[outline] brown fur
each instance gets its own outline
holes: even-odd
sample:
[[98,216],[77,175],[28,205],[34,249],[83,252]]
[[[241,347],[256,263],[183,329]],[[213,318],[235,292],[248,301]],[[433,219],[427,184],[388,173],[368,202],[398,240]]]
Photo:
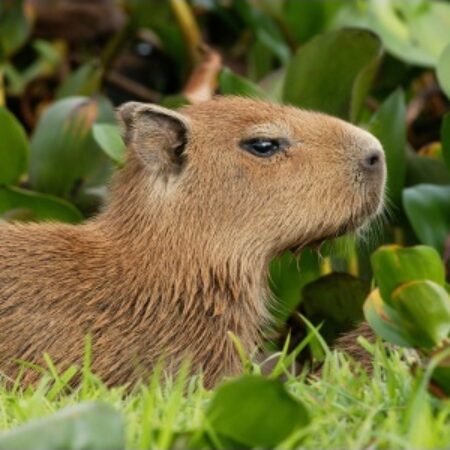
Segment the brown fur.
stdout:
[[359,337],[363,337],[372,343],[375,341],[375,336],[374,332],[370,327],[367,322],[362,322],[359,326],[350,332],[343,335],[336,340],[334,348],[345,352],[356,362],[365,369],[367,373],[371,373],[373,368],[372,364],[373,358],[357,341]]
[[[186,355],[190,356],[194,370],[203,370],[208,387],[222,376],[239,372],[240,361],[226,332],[237,334],[246,350],[251,350],[259,340],[261,328],[268,322],[267,265],[271,258],[289,248],[301,248],[311,243],[358,227],[380,210],[384,181],[384,162],[371,174],[361,168],[360,161],[371,150],[381,148],[379,142],[367,132],[330,116],[268,103],[231,97],[219,98],[174,112],[150,105],[128,104],[121,109],[129,151],[127,164],[114,178],[108,205],[96,218],[78,226],[55,224],[5,224],[0,226],[0,370],[13,378],[17,372],[16,358],[42,364],[42,353],[47,352],[60,369],[83,358],[83,338],[89,331],[93,340],[93,370],[109,384],[132,382],[149,373],[157,360],[163,355],[174,371]],[[259,158],[241,149],[238,144],[242,139],[261,136],[283,137],[292,143],[287,150],[270,158]],[[24,382],[33,382],[35,374],[28,372]]]

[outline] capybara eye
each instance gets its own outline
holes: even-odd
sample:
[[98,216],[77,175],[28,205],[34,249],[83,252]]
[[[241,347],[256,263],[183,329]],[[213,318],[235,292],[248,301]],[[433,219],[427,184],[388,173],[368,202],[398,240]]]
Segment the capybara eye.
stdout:
[[269,157],[277,153],[282,150],[286,147],[286,140],[277,138],[253,138],[241,142],[241,147],[245,150],[251,153],[256,156],[261,157]]

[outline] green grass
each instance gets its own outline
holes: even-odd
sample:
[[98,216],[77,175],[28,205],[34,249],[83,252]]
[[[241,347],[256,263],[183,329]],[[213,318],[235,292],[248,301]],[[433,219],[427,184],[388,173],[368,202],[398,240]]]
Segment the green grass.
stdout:
[[[294,433],[287,439],[279,444],[279,448],[365,448],[370,446],[393,448],[448,448],[450,444],[450,400],[437,400],[428,393],[426,376],[420,375],[413,376],[405,360],[408,354],[401,350],[390,351],[389,356],[380,343],[369,347],[373,353],[374,371],[370,376],[355,367],[344,354],[335,351],[327,354],[321,378],[310,377],[305,373],[295,376],[284,370],[285,387],[305,405],[311,416],[311,425]],[[67,386],[67,380],[50,369],[35,388],[21,391],[18,385],[13,388],[6,389],[3,383],[0,389],[0,425],[2,430],[8,430],[31,419],[41,418],[54,412],[63,407],[85,401],[101,401],[111,405],[123,414],[126,425],[126,440],[128,448],[159,448],[186,447],[193,435],[212,437],[211,446],[221,447],[226,445],[220,439],[209,432],[205,414],[214,393],[203,388],[199,377],[188,378],[184,372],[175,380],[158,383],[158,376],[127,394],[123,387],[108,389],[89,371],[88,365],[83,369],[82,384],[78,389],[70,390]],[[259,372],[262,367],[253,365],[251,372]]]

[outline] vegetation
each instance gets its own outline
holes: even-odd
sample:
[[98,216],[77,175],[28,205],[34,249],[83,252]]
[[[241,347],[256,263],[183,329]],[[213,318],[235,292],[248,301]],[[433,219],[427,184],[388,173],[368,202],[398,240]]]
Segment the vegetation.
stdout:
[[[88,344],[85,365],[59,375],[48,356],[41,383],[32,389],[0,385],[0,409],[3,430],[12,430],[0,436],[0,448],[123,448],[170,448],[277,447],[282,448],[449,447],[450,439],[450,114],[450,3],[435,0],[229,0],[121,0],[81,2],[61,0],[50,7],[46,1],[4,0],[0,5],[0,219],[7,221],[55,220],[76,223],[95,214],[104,199],[109,175],[124,162],[124,150],[113,107],[127,100],[152,101],[171,107],[198,102],[217,93],[263,98],[330,113],[370,130],[385,147],[388,175],[386,218],[359,235],[341,238],[322,246],[319,252],[305,250],[298,261],[290,252],[271,262],[271,288],[279,301],[273,312],[277,325],[269,331],[265,351],[272,354],[260,365],[240,351],[247,374],[207,392],[202,386],[201,377],[187,378],[187,365],[177,379],[161,381],[161,368],[149,381],[130,392],[125,387],[107,388],[90,372]],[[373,373],[367,373],[343,353],[329,349],[337,335],[352,329],[364,316],[380,338],[375,344],[359,338],[359,344],[372,356]],[[82,372],[80,388],[70,388],[70,382],[78,370]]]
[[[259,365],[247,370],[252,374],[220,387],[215,392],[204,390],[198,378],[188,379],[183,395],[184,374],[177,380],[160,385],[155,378],[132,393],[126,395],[123,388],[107,389],[87,371],[84,376],[81,389],[67,391],[57,379],[55,387],[51,387],[54,377],[48,372],[35,390],[0,390],[0,406],[2,413],[2,427],[15,430],[0,436],[0,448],[122,448],[125,440],[127,448],[297,448],[406,448],[446,448],[450,439],[450,402],[431,399],[426,389],[427,378],[413,376],[405,362],[408,356],[404,351],[396,350],[388,352],[379,344],[374,346],[364,343],[372,353],[375,371],[370,377],[362,370],[355,370],[343,354],[331,353],[327,356],[322,378],[307,380],[305,374],[298,376],[287,373],[284,385],[274,377],[262,378],[258,375]],[[285,412],[292,412],[292,405],[301,403],[299,412],[291,417]],[[14,428],[26,421],[26,426]]]

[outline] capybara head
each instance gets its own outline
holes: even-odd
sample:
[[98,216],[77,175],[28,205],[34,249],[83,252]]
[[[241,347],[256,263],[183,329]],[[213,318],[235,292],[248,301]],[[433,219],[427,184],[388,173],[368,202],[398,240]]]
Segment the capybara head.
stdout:
[[[145,184],[139,189],[146,194],[140,200],[154,205],[165,222],[189,235],[196,235],[196,243],[227,242],[229,247],[259,249],[269,257],[289,248],[301,248],[309,244],[353,230],[364,224],[382,208],[385,173],[384,153],[380,142],[369,133],[337,118],[288,106],[237,97],[219,97],[210,101],[173,111],[153,105],[132,102],[124,105],[119,113],[125,128],[125,137],[129,150],[129,165],[134,166],[133,182]],[[146,209],[141,203],[142,215]],[[136,171],[142,175],[136,178]]]

